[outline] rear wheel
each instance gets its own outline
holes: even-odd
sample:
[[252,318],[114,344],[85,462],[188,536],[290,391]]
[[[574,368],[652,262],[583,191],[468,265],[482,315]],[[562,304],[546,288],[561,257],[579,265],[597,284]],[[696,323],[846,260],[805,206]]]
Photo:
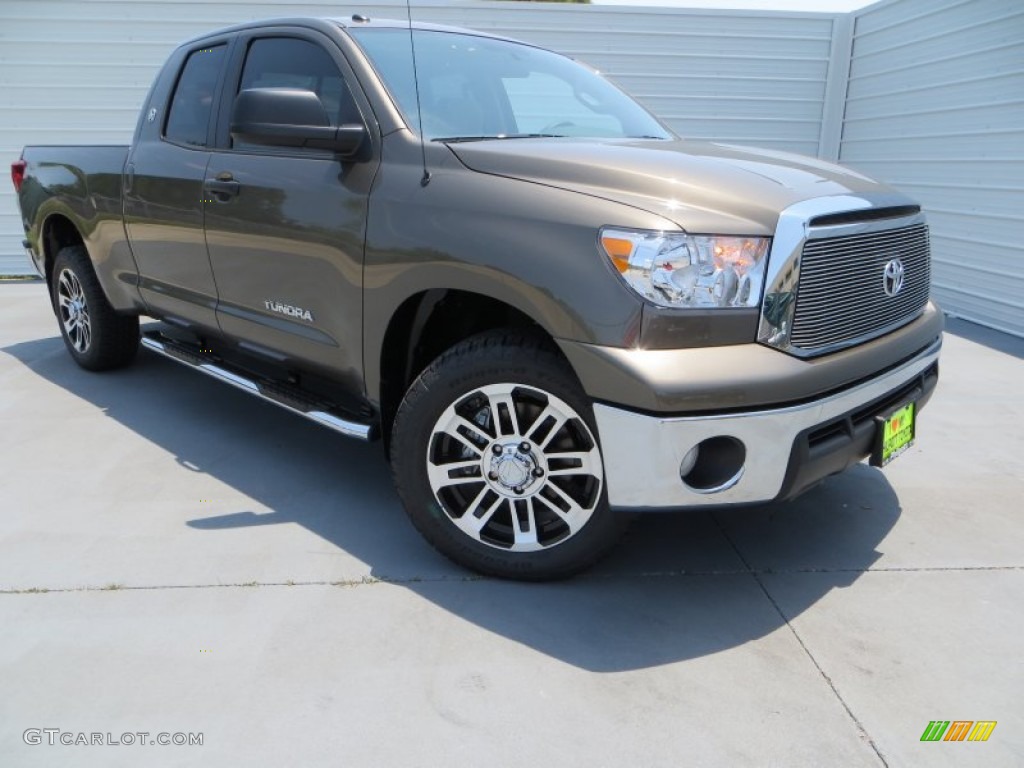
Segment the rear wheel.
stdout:
[[52,301],[66,347],[75,361],[83,368],[99,371],[121,367],[131,362],[137,353],[139,336],[138,317],[118,315],[111,306],[98,282],[85,249],[80,246],[69,246],[60,250],[54,262],[52,286]]
[[391,458],[398,491],[414,524],[435,547],[454,561],[483,573],[508,578],[536,580],[566,577],[591,565],[611,548],[622,531],[624,519],[609,510],[604,485],[604,468],[590,404],[566,364],[543,340],[517,332],[489,332],[460,343],[432,363],[413,384],[398,411],[391,443]]

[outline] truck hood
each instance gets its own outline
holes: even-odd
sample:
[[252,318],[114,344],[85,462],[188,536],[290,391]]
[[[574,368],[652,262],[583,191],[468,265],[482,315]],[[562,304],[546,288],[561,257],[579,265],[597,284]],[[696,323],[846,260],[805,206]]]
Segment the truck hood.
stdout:
[[799,155],[762,149],[680,140],[627,140],[523,138],[449,143],[450,148],[465,166],[475,171],[539,183],[617,201],[663,216],[690,232],[756,235],[773,233],[781,210],[801,200],[817,197],[884,192],[893,193],[889,188],[846,168]]

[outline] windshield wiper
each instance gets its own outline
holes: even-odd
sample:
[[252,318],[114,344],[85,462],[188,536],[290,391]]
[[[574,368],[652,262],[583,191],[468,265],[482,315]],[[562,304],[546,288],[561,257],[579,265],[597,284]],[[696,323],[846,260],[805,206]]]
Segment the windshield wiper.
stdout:
[[564,138],[565,136],[561,134],[541,133],[518,133],[516,134],[482,135],[476,136],[463,136],[443,137],[431,139],[435,142],[453,143],[492,140],[521,139],[524,138]]

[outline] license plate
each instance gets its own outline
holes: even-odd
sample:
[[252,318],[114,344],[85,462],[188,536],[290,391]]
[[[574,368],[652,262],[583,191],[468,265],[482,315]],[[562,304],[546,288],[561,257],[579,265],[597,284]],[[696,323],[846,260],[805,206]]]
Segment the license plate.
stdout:
[[911,402],[887,414],[876,418],[878,425],[875,445],[871,460],[873,466],[883,467],[902,454],[913,445],[916,431],[916,404]]

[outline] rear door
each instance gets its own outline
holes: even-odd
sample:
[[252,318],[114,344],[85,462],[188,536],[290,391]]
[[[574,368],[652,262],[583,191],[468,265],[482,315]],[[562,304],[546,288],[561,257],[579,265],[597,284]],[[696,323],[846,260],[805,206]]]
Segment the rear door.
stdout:
[[[348,384],[352,393],[362,392],[362,266],[368,196],[379,160],[379,139],[372,113],[336,43],[318,31],[279,26],[251,31],[239,37],[222,101],[217,140],[206,177],[232,186],[229,193],[211,195],[206,205],[206,239],[219,294],[218,317],[221,328],[247,349],[299,369],[310,368]],[[232,141],[229,130],[231,106],[239,90],[266,87],[302,88],[316,92],[334,125],[361,122],[369,128],[369,144],[359,161],[343,161],[332,151],[261,146]]]
[[173,54],[151,94],[126,166],[124,208],[126,229],[139,270],[141,295],[155,313],[181,325],[216,330],[216,287],[206,247],[203,225],[206,174],[214,128],[214,117],[223,75],[229,59],[230,38],[200,42]]

